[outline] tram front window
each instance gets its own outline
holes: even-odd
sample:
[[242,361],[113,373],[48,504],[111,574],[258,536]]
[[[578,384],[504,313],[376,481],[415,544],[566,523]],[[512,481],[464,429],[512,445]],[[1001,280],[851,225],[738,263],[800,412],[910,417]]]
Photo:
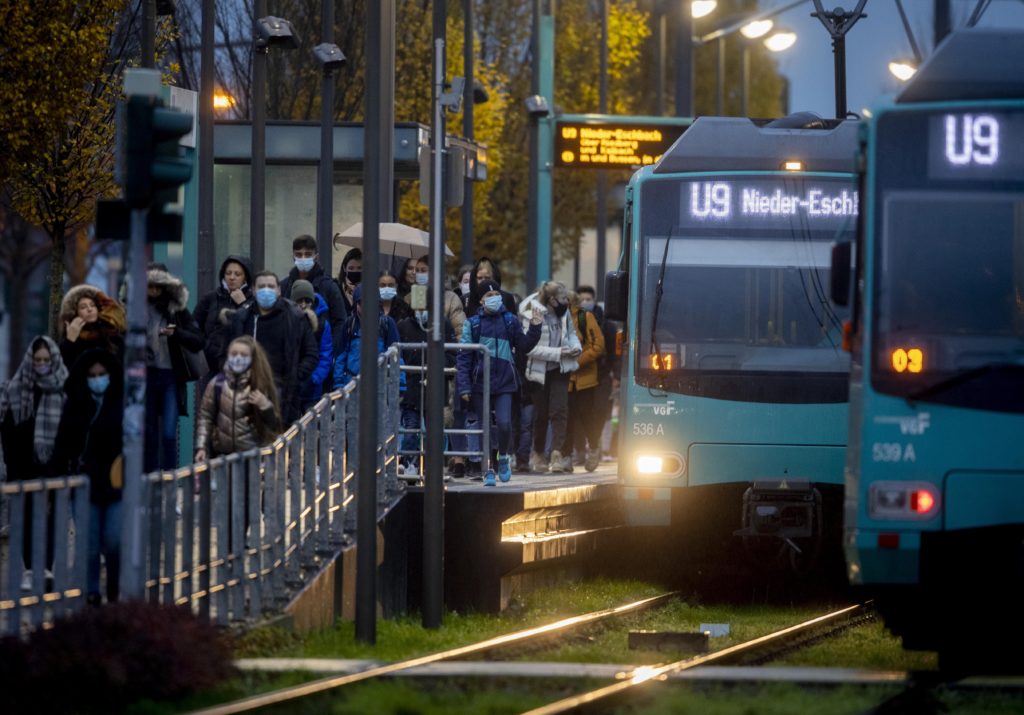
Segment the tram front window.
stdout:
[[1024,194],[1017,193],[891,191],[883,200],[882,238],[877,267],[874,383],[877,389],[892,394],[923,398],[959,388],[984,389],[984,385],[966,383],[1017,380],[1024,374]]
[[[845,400],[850,357],[841,348],[842,322],[847,315],[830,304],[828,293],[831,243],[854,238],[856,203],[848,179],[746,179],[739,177],[711,182],[689,181],[676,183],[679,200],[676,222],[664,223],[665,203],[644,204],[641,292],[637,363],[638,382],[666,390],[723,399],[774,402],[835,402]],[[834,201],[835,210],[825,217],[812,210],[823,197]],[[645,192],[646,201],[658,197]]]

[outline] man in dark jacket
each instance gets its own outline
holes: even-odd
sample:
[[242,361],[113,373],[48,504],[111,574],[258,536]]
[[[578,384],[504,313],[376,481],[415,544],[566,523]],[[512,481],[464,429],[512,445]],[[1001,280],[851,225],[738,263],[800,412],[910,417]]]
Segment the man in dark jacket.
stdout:
[[336,351],[342,328],[347,315],[346,304],[337,283],[326,273],[318,260],[317,245],[316,239],[308,235],[300,235],[293,240],[293,257],[295,266],[281,283],[280,289],[281,295],[290,296],[295,280],[305,280],[312,284],[314,291],[327,301],[329,320],[334,338],[334,347]]
[[236,313],[232,318],[232,339],[241,335],[251,335],[266,352],[279,391],[283,421],[287,426],[299,417],[300,388],[311,376],[319,361],[319,350],[308,319],[295,304],[281,296],[280,287],[276,274],[265,270],[255,276],[255,304]]
[[[219,284],[217,288],[200,299],[194,312],[194,317],[204,338],[204,352],[209,370],[209,377],[222,371],[224,356],[231,334],[230,322],[222,320],[224,312],[240,310],[251,305],[254,298],[252,293],[253,279],[250,261],[247,257],[239,255],[229,255],[222,263],[219,273]],[[209,380],[204,380],[202,387]]]

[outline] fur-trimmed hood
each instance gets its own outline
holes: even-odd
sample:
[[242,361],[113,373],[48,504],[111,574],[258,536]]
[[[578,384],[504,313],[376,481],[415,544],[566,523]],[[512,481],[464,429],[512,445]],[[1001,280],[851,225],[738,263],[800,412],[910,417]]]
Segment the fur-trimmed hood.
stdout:
[[151,268],[147,272],[147,284],[153,286],[160,286],[166,298],[169,311],[174,314],[186,309],[189,297],[189,291],[181,279],[164,270]]
[[99,310],[99,320],[107,324],[117,333],[123,335],[127,328],[127,321],[124,307],[116,300],[107,295],[97,287],[87,284],[81,284],[70,289],[65,295],[61,304],[61,316],[60,325],[61,335],[65,333],[65,324],[77,317],[77,304],[81,298],[86,297],[93,299]]

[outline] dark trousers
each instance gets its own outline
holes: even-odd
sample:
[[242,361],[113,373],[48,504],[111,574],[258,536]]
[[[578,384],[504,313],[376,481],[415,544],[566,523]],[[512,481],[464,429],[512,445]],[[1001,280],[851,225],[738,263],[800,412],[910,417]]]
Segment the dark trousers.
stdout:
[[569,375],[561,373],[559,368],[547,371],[543,386],[531,382],[531,394],[534,407],[533,448],[536,453],[543,454],[545,449],[549,422],[552,434],[552,449],[559,449],[565,440],[568,414],[568,393]]
[[529,461],[533,440],[533,424],[534,408],[532,402],[528,399],[514,401],[513,421],[514,447],[516,456],[519,461],[525,463]]
[[[512,447],[512,415],[513,395],[509,393],[491,395],[490,402],[494,417],[495,430],[490,441],[490,449],[500,455],[509,455]],[[472,397],[473,412],[482,420],[489,417],[482,414],[483,406],[483,395],[475,392]]]
[[178,409],[178,384],[173,370],[151,367],[147,369],[145,447],[144,469],[146,472],[175,469],[178,465],[177,445]]
[[598,387],[588,389],[572,391],[568,394],[569,420],[566,438],[562,448],[563,455],[570,455],[575,449],[584,458],[588,444],[590,450],[598,450],[600,446],[600,437],[604,422],[604,408],[598,403],[599,393]]

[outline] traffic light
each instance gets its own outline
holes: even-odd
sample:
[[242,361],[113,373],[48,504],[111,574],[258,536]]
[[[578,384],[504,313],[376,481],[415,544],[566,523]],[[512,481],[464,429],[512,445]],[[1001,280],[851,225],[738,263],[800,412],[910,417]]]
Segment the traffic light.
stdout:
[[154,204],[172,203],[176,200],[178,187],[191,179],[192,163],[182,156],[179,140],[192,130],[193,118],[191,114],[181,112],[162,106],[154,97],[132,95],[124,106],[122,140],[123,169],[121,179],[126,203],[132,208],[147,208]]

